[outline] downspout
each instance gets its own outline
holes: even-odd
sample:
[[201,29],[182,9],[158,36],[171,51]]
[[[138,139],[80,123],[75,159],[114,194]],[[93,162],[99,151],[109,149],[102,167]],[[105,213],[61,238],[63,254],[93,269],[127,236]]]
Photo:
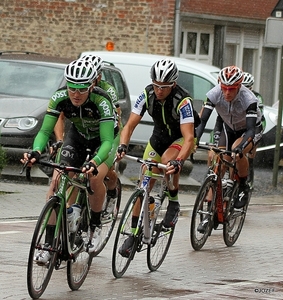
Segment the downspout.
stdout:
[[176,0],[175,9],[175,26],[174,43],[174,56],[179,56],[180,54],[180,37],[179,39],[180,31],[180,4],[181,0]]

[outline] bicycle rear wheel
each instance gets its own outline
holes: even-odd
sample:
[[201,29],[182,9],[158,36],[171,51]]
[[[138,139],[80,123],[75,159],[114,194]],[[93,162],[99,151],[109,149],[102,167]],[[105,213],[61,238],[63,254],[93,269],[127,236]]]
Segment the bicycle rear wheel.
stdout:
[[173,236],[174,232],[174,228],[167,228],[163,227],[163,221],[167,209],[168,201],[168,197],[166,196],[162,203],[157,217],[154,225],[154,229],[153,234],[151,238],[151,243],[147,249],[147,262],[148,268],[152,271],[156,271],[160,267],[164,260],[168,252]]
[[[56,240],[53,235],[53,241],[52,245],[47,246],[45,241],[50,240],[50,231],[49,234],[49,238],[47,238],[47,225],[52,215],[56,214],[56,220],[58,215],[59,207],[58,197],[51,197],[49,201],[45,204],[39,217],[35,228],[31,243],[29,254],[27,272],[27,282],[28,290],[30,297],[34,299],[38,299],[44,292],[48,284],[55,266],[59,248],[60,240],[60,229]],[[48,251],[47,255],[50,257],[47,262],[39,262],[34,259],[43,251]]]
[[248,206],[252,192],[251,188],[249,191],[247,204],[242,208],[238,209],[237,209],[232,206],[234,206],[235,198],[238,197],[239,193],[239,189],[238,185],[236,186],[235,186],[232,192],[231,199],[228,204],[226,222],[224,222],[223,227],[223,237],[225,244],[229,247],[233,246],[237,240],[238,239],[243,227],[245,219]]
[[132,230],[132,212],[135,204],[143,195],[143,191],[137,190],[132,194],[127,203],[125,207],[118,226],[117,232],[115,238],[112,256],[112,272],[115,277],[119,278],[123,276],[135,254],[137,247],[138,243],[138,239],[135,239],[133,246],[131,250],[127,256],[122,256],[119,252],[120,247],[121,247],[127,238],[133,235]]
[[[213,219],[215,208],[215,199],[216,183],[213,179],[209,176],[205,178],[205,179],[197,195],[194,206],[192,214],[190,232],[190,236],[191,244],[194,250],[199,250],[203,247],[206,242],[208,237],[211,233],[214,224]],[[211,191],[212,197],[212,201],[206,201],[208,200],[207,196],[209,191]]]
[[93,256],[96,256],[103,250],[107,243],[111,235],[115,225],[118,215],[120,207],[121,199],[121,195],[122,191],[121,182],[119,178],[117,178],[117,188],[116,186],[117,192],[117,197],[116,202],[114,206],[114,208],[111,214],[107,215],[107,217],[102,217],[101,220],[102,225],[101,232],[101,241],[93,253]]

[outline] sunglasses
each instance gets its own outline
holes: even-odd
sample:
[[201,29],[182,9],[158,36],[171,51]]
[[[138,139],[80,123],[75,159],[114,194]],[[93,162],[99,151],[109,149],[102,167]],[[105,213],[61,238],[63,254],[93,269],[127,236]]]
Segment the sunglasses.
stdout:
[[163,90],[173,87],[174,83],[167,85],[159,85],[155,83],[152,83],[153,87],[158,89]]
[[221,84],[221,89],[224,90],[230,90],[228,91],[232,90],[231,91],[239,88],[239,85],[235,85],[229,86]]
[[90,86],[86,88],[79,88],[67,87],[68,91],[74,94],[75,93],[78,91],[80,94],[84,94],[88,92],[89,92],[89,90],[91,86]]

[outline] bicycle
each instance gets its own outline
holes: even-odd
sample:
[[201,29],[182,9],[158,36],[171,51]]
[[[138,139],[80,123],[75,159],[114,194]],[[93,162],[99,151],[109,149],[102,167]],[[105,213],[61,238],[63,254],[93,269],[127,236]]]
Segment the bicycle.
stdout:
[[[216,230],[219,224],[223,224],[223,237],[225,244],[229,247],[233,245],[237,240],[243,227],[252,191],[251,187],[248,196],[248,200],[244,207],[238,209],[234,207],[235,201],[239,195],[239,177],[237,173],[236,163],[235,161],[236,157],[229,151],[213,146],[203,145],[199,145],[198,148],[213,151],[214,155],[211,166],[208,167],[208,171],[197,195],[192,213],[190,233],[191,244],[194,250],[200,250],[204,245],[211,234],[213,229]],[[223,189],[222,184],[222,173],[223,167],[232,169],[232,186]],[[224,158],[225,155],[232,155],[232,161],[229,161]],[[200,231],[199,227],[200,223],[202,226]]]
[[[125,207],[119,223],[115,238],[112,256],[112,272],[115,278],[119,278],[123,276],[137,252],[147,250],[147,265],[150,271],[155,271],[160,267],[166,256],[172,240],[174,232],[174,228],[165,228],[163,225],[163,219],[165,215],[168,202],[168,190],[167,186],[171,186],[171,179],[166,183],[164,174],[153,173],[153,166],[166,171],[166,165],[147,160],[143,160],[137,157],[125,155],[125,158],[137,162],[141,164],[136,190],[130,197]],[[134,242],[131,250],[128,256],[124,257],[119,253],[119,249],[129,236],[133,236]],[[149,184],[151,179],[155,179],[160,182],[158,195],[155,199],[153,209],[153,198],[149,194]],[[133,233],[131,226],[132,212],[136,203],[141,206],[138,220],[138,224]],[[144,173],[142,168],[145,168]]]
[[[94,256],[101,252],[109,239],[114,227],[119,210],[121,198],[121,184],[119,178],[117,184],[118,196],[115,208],[111,217],[107,220],[102,220],[102,242],[96,252],[90,253],[88,251],[89,239],[90,207],[88,199],[88,195],[93,193],[90,187],[89,175],[84,173],[78,168],[48,161],[40,160],[38,164],[59,170],[57,190],[45,204],[38,219],[33,235],[29,252],[27,272],[27,283],[29,295],[34,299],[38,299],[44,292],[49,282],[54,269],[58,270],[66,266],[60,267],[63,261],[67,262],[67,281],[71,290],[78,290],[81,286],[86,278]],[[74,232],[70,232],[67,217],[67,204],[75,187],[77,190],[75,203],[81,206],[80,218],[78,219],[77,230]],[[41,251],[48,251],[50,255],[50,259],[45,263],[40,262],[35,259]],[[47,225],[54,224],[54,228],[52,236],[52,244],[46,245]],[[68,174],[70,172],[78,175],[71,178]],[[22,173],[27,165],[25,164],[21,172]],[[86,162],[89,158],[89,153],[86,160]]]

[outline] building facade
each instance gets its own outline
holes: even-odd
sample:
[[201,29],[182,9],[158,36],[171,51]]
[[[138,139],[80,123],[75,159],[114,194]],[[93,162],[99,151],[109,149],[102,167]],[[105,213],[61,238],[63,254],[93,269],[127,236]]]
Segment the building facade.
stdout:
[[244,70],[254,75],[255,79],[254,89],[260,92],[264,99],[266,104],[271,105],[278,100],[279,80],[280,76],[281,56],[281,45],[270,45],[265,42],[266,19],[272,16],[282,18],[283,5],[283,1],[273,0],[266,1],[262,0],[253,1],[249,0],[244,1],[210,0],[209,3],[205,0],[191,0],[187,1],[183,0],[180,5],[179,39],[179,44],[175,43],[175,55],[204,62],[215,65],[221,68],[228,65],[236,65],[240,67]]
[[212,0],[208,2],[204,0],[142,0],[136,1],[126,0],[2,0],[0,4],[1,30],[0,51],[31,51],[55,56],[75,58],[83,51],[92,50],[104,50],[107,41],[114,41],[114,51],[149,53],[180,56],[220,67],[234,64],[253,74],[255,78],[254,89],[258,91],[263,95],[266,104],[271,105],[278,100],[279,79],[281,60],[281,45],[269,45],[265,43],[266,19],[271,16],[282,18],[282,1],[274,0]]

